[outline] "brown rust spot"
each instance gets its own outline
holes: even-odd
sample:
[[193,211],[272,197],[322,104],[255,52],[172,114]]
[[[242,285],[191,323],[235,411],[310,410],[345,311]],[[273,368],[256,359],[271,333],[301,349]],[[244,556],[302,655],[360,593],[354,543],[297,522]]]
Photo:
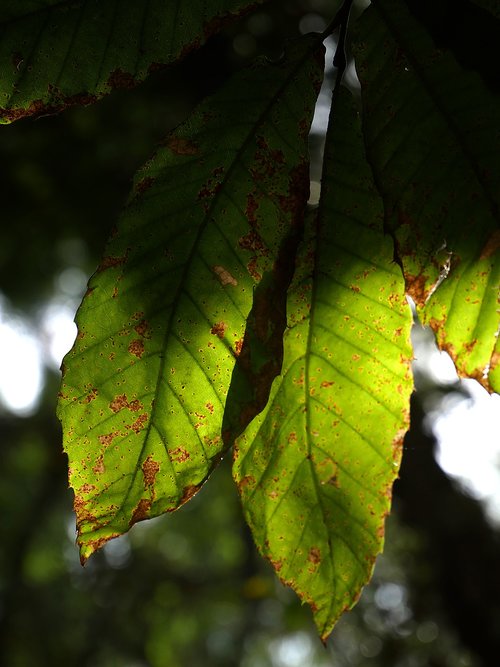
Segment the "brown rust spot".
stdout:
[[96,399],[99,393],[97,388],[92,388],[88,395],[84,398],[82,402],[86,404],[87,404]]
[[258,259],[255,255],[247,264],[247,269],[249,273],[256,283],[258,283],[261,281],[262,277],[261,273],[258,270]]
[[254,253],[268,256],[269,252],[264,243],[261,237],[255,230],[252,230],[239,239],[238,243],[241,248],[248,250]]
[[167,147],[176,155],[196,155],[199,153],[199,149],[195,143],[188,139],[175,136],[171,136],[166,143]]
[[116,396],[113,400],[109,405],[109,408],[115,413],[125,408],[129,409],[133,412],[137,412],[144,407],[138,399],[129,402],[126,395],[122,394],[123,395]]
[[95,485],[86,483],[87,484],[83,484],[79,491],[82,494],[89,495],[97,490],[97,488]]
[[128,407],[128,402],[127,398],[125,394],[115,397],[113,400],[109,405],[110,409],[115,413],[119,411],[125,407]]
[[152,502],[148,499],[143,498],[139,502],[133,513],[129,523],[129,527],[138,522],[149,518],[149,514]]
[[205,406],[210,413],[211,414],[215,413],[214,412],[214,408],[213,404],[210,403],[206,403],[206,406]]
[[119,431],[116,431],[98,436],[99,441],[103,446],[107,447],[111,444],[114,439],[120,435]]
[[[36,117],[56,114],[71,106],[75,105],[86,106],[94,103],[98,100],[97,96],[85,94],[78,94],[64,98],[59,92],[55,99],[45,102],[41,99],[34,100],[28,107],[8,108],[4,108],[0,107],[0,117],[8,122],[13,122],[31,116]],[[54,95],[54,88],[51,89],[52,95]]]
[[242,338],[235,341],[234,352],[234,353],[237,358],[240,354],[243,346],[243,343],[244,339]]
[[136,191],[138,194],[142,194],[147,190],[151,188],[155,181],[155,177],[148,176],[143,178],[137,183],[135,187]]
[[288,191],[287,195],[278,197],[281,210],[290,215],[290,222],[293,227],[301,228],[303,224],[303,216],[306,204],[309,198],[310,192],[309,164],[306,160],[292,169],[290,172]]
[[227,328],[227,324],[221,321],[215,324],[211,327],[211,334],[215,335],[221,339],[223,339]]
[[320,563],[321,561],[321,553],[319,548],[317,547],[311,547],[308,554],[307,559],[307,560],[316,565]]
[[[257,222],[256,213],[259,205],[257,201],[253,192],[249,192],[247,196],[247,205],[245,211],[245,215],[250,225],[254,226]],[[246,237],[243,237],[239,243],[243,248],[247,247],[241,241]]]
[[150,454],[145,460],[142,465],[142,470],[144,478],[144,482],[147,487],[151,487],[154,485],[156,476],[160,469],[160,465],[157,461],[156,462]]
[[98,267],[96,272],[98,273],[108,269],[120,266],[126,263],[128,255],[128,250],[124,256],[119,257],[113,256],[105,256]]
[[424,275],[414,276],[407,274],[405,275],[406,289],[407,294],[412,298],[416,305],[420,305],[421,306],[425,304],[427,297],[430,291],[426,286],[427,279]]
[[171,460],[179,463],[183,463],[189,459],[190,459],[190,453],[183,447],[179,446],[173,450],[169,450],[169,455]]
[[145,320],[141,320],[134,328],[137,334],[144,338],[151,338],[151,333],[149,325],[147,321]]
[[322,381],[320,386],[323,388],[327,388],[333,385],[334,383],[334,381]]
[[193,485],[189,485],[184,489],[183,494],[179,502],[180,506],[181,505],[185,503],[193,497],[198,491],[201,487],[201,485],[197,486]]
[[247,486],[254,487],[256,483],[256,478],[252,475],[245,475],[237,484],[238,488],[241,493]]
[[148,417],[147,413],[143,413],[143,414],[139,416],[133,424],[128,427],[126,427],[132,430],[137,434],[143,429],[148,419]]
[[136,81],[132,74],[124,71],[120,68],[116,68],[110,75],[107,81],[107,85],[113,90],[118,89],[130,89],[136,86]]
[[97,475],[97,474],[101,474],[105,472],[105,468],[103,460],[104,457],[102,453],[96,461],[95,465],[92,467],[92,471]]
[[83,523],[96,523],[97,519],[95,515],[91,513],[87,507],[91,502],[75,494],[73,505],[75,513],[77,517],[77,522],[79,526]]
[[128,348],[128,352],[133,355],[139,358],[140,359],[144,353],[145,350],[143,341],[139,339],[136,339],[129,344]]

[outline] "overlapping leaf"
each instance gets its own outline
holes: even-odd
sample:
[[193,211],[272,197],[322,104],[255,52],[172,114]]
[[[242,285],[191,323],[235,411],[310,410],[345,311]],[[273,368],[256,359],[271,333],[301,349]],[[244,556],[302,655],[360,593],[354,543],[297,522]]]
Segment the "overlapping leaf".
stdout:
[[219,93],[204,102],[187,123],[179,127],[137,177],[133,194],[79,310],[77,344],[65,359],[59,412],[63,425],[65,449],[69,455],[70,483],[74,490],[81,553],[84,560],[108,539],[126,531],[134,522],[177,508],[198,489],[220,457],[225,445],[221,436],[222,416],[235,359],[241,350],[246,318],[251,308],[254,288],[272,267],[277,251],[305,204],[308,188],[307,135],[323,70],[321,41],[307,37],[292,46],[279,64],[262,61],[235,76]]
[[358,72],[362,84],[363,126],[368,155],[379,190],[384,198],[387,227],[394,233],[409,292],[419,308],[421,317],[435,329],[440,346],[451,354],[460,374],[477,378],[488,389],[500,390],[498,366],[500,358],[498,347],[500,271],[500,97],[489,90],[476,72],[459,66],[450,52],[438,49],[421,23],[412,17],[404,3],[397,0],[376,0],[360,19],[354,47]]
[[55,112],[75,103],[87,105],[117,87],[130,87],[147,76],[149,71],[176,60],[191,50],[197,48],[229,18],[241,13],[261,0],[151,0],[145,3],[134,0],[47,0],[40,2],[11,0],[0,7],[0,122],[9,122],[29,115]]
[[284,339],[284,363],[281,377],[275,381],[268,406],[238,439],[235,449],[234,476],[239,487],[246,517],[260,551],[271,561],[280,578],[310,604],[321,636],[326,639],[339,615],[354,604],[368,578],[383,541],[384,521],[390,507],[391,487],[398,470],[403,435],[408,423],[408,400],[412,385],[409,370],[409,333],[411,317],[399,268],[392,263],[392,241],[382,233],[383,209],[364,156],[359,121],[345,91],[334,106],[333,125],[327,139],[322,193],[316,229],[309,229],[288,300],[288,327]]

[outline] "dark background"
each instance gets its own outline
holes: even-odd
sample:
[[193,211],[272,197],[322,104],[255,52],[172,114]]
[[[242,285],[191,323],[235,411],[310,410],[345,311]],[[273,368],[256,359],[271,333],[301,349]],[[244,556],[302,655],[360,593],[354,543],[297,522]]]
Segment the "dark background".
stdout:
[[[473,667],[497,665],[500,652],[500,541],[477,502],[460,491],[434,461],[434,440],[422,430],[422,404],[431,391],[436,398],[451,390],[422,383],[412,402],[412,429],[406,440],[401,479],[396,483],[394,512],[389,520],[385,554],[378,561],[375,575],[356,608],[340,621],[325,649],[317,639],[309,610],[279,584],[267,564],[257,555],[242,516],[230,475],[230,462],[226,460],[195,499],[173,515],[137,525],[129,534],[111,543],[82,569],[79,563],[59,424],[54,415],[59,376],[48,360],[43,394],[34,413],[19,417],[0,406],[0,508],[0,666],[15,667],[71,665],[86,667],[150,667],[202,666],[283,667],[308,666]],[[168,130],[182,121],[194,104],[258,51],[277,56],[284,36],[319,28],[333,15],[330,1],[283,1],[261,9],[174,68],[156,74],[134,91],[117,92],[93,107],[72,109],[59,116],[23,121],[0,128],[1,202],[0,287],[4,311],[40,329],[40,310],[50,300],[66,298],[66,306],[76,308],[79,296],[63,286],[66,269],[77,269],[89,276],[96,266],[108,234],[126,198],[134,171],[148,158]]]

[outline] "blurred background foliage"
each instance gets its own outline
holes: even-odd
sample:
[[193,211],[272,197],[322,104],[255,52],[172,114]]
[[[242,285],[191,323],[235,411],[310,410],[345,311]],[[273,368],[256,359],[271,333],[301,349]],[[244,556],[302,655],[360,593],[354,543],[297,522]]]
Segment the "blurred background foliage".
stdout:
[[[58,331],[46,326],[47,314],[62,309],[74,311],[128,193],[134,171],[149,157],[160,140],[188,114],[192,106],[259,51],[273,58],[280,54],[284,36],[323,29],[339,4],[328,0],[283,0],[260,8],[174,68],[158,72],[133,91],[117,92],[93,107],[72,109],[59,116],[23,121],[0,128],[2,239],[0,246],[0,304],[3,320],[35,330],[45,359],[39,395],[33,408],[15,412],[5,404],[0,407],[1,468],[0,477],[0,666],[19,667],[66,665],[86,667],[169,667],[186,666],[297,667],[301,666],[476,667],[496,664],[500,646],[500,579],[498,534],[485,518],[481,506],[447,478],[434,460],[434,441],[424,427],[423,399],[431,393],[438,398],[456,387],[440,388],[422,381],[413,401],[412,430],[406,439],[404,464],[395,491],[395,509],[388,522],[386,549],[358,605],[341,620],[325,648],[317,638],[308,609],[277,581],[269,565],[258,556],[243,520],[227,459],[193,501],[174,514],[137,525],[129,534],[109,544],[83,568],[79,564],[70,494],[66,480],[66,460],[61,451],[61,431],[54,415],[60,363],[50,340]],[[17,371],[2,362],[1,375]],[[313,145],[318,153],[321,141],[313,136]]]

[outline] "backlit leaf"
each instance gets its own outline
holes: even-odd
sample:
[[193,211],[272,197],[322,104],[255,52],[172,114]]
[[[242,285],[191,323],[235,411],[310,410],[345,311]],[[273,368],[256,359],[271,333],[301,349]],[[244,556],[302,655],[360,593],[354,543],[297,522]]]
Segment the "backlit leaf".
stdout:
[[73,104],[89,104],[116,88],[130,87],[145,78],[150,71],[176,60],[200,46],[229,19],[258,4],[259,0],[179,0],[139,2],[135,0],[47,0],[40,2],[11,0],[0,7],[0,122],[10,122],[26,116],[53,113]]
[[387,228],[394,233],[409,293],[417,305],[421,319],[435,330],[440,347],[450,353],[461,375],[474,377],[488,389],[498,391],[498,350],[500,269],[500,96],[492,92],[475,71],[460,67],[450,51],[437,48],[422,23],[415,20],[400,0],[376,0],[359,20],[357,37],[354,46],[358,73],[362,84],[363,126],[368,155],[378,188],[384,199]]
[[293,44],[278,64],[262,60],[234,77],[220,92],[205,101],[185,124],[178,128],[136,178],[133,193],[77,314],[78,334],[76,344],[65,360],[59,412],[63,425],[65,449],[69,457],[70,483],[74,490],[80,546],[83,561],[106,540],[125,532],[135,522],[176,508],[195,493],[218,461],[226,445],[221,436],[222,417],[234,362],[241,350],[246,318],[251,308],[254,288],[272,267],[278,249],[305,205],[309,185],[307,139],[316,96],[323,72],[321,40],[309,36]]
[[392,484],[398,472],[402,439],[408,423],[408,401],[412,386],[409,369],[411,316],[400,271],[392,261],[392,241],[382,232],[383,210],[364,157],[359,121],[344,90],[335,106],[326,148],[322,195],[317,216],[317,228],[310,224],[288,300],[288,326],[284,339],[284,359],[282,375],[275,381],[267,409],[254,420],[235,445],[234,477],[239,487],[245,513],[260,551],[270,560],[280,578],[310,604],[322,639],[327,637],[340,614],[354,604],[369,577],[383,542],[384,520],[389,511]]

